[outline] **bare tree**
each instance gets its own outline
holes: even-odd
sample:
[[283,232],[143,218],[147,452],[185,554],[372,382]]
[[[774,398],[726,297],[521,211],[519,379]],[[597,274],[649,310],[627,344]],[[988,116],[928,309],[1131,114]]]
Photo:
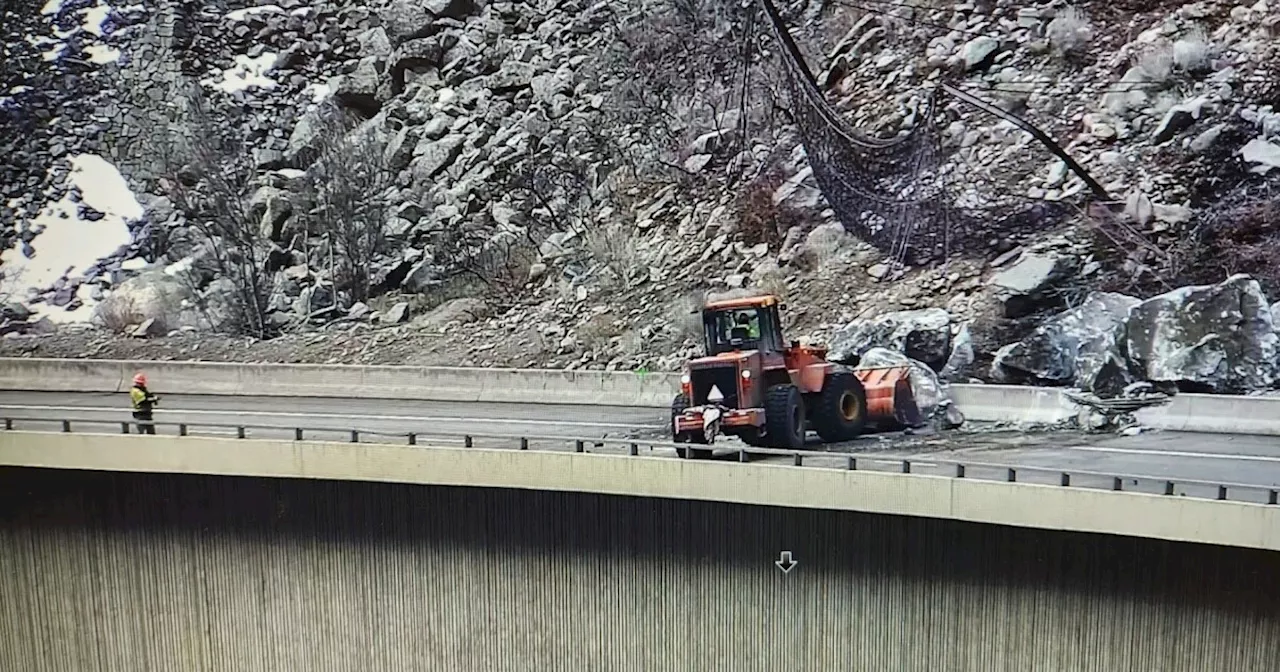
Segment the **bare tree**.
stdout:
[[[656,167],[683,175],[682,161],[692,152],[728,156],[749,145],[749,128],[768,130],[772,124],[777,83],[769,63],[761,59],[756,44],[760,38],[753,7],[744,8],[729,0],[631,0],[614,4],[611,51],[599,59],[598,80],[611,82],[604,111],[618,125],[629,128],[656,151],[645,170]],[[691,143],[705,135],[694,151]]]
[[313,146],[315,159],[306,172],[304,199],[309,205],[308,218],[312,231],[327,236],[340,257],[340,273],[346,280],[344,284],[356,302],[370,299],[372,267],[376,259],[387,247],[386,227],[389,211],[388,191],[393,187],[395,176],[385,160],[385,144],[371,126],[357,126],[359,118],[327,103],[320,116],[324,122]]
[[[257,219],[252,216],[250,201],[255,182],[256,170],[246,143],[236,123],[220,123],[212,117],[208,104],[199,88],[192,85],[184,102],[184,126],[172,135],[169,141],[182,146],[172,149],[173,156],[182,156],[186,163],[176,170],[171,167],[158,181],[161,188],[186,216],[188,224],[205,239],[216,274],[230,284],[229,296],[219,293],[211,298],[219,303],[218,311],[225,310],[230,313],[215,321],[226,328],[262,338],[272,335],[273,330],[267,318],[267,297],[271,286],[266,267],[269,245]],[[203,309],[216,310],[206,304]]]

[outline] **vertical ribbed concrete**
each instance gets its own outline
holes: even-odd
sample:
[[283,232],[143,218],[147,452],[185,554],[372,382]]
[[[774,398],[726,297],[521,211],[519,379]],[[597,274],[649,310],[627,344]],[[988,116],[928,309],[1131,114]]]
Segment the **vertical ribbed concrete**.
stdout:
[[[870,515],[574,494],[349,483],[7,469],[0,472],[0,669],[26,672],[227,670],[236,672],[406,670],[756,670],[1051,671],[1186,670],[1274,671],[1280,648],[1280,553]],[[780,549],[792,550],[801,564],[787,577],[771,564]]]

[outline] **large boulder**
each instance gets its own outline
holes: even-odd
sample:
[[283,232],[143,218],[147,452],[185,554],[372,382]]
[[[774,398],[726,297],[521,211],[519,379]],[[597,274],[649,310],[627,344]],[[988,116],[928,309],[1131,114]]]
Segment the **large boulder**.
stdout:
[[161,271],[148,271],[122,283],[95,306],[91,321],[101,327],[119,333],[131,331],[145,322],[151,321],[151,329],[162,332],[180,325],[185,304],[194,296],[191,288],[177,278]]
[[1052,304],[1055,300],[1053,290],[1055,286],[1075,273],[1075,261],[1072,257],[1049,254],[1024,253],[1010,266],[992,276],[989,283],[995,290],[996,295],[1003,305],[1005,317],[1016,318],[1025,316]]
[[1183,287],[1144,301],[1134,308],[1126,328],[1125,344],[1131,364],[1147,381],[1176,384],[1183,391],[1244,392],[1269,388],[1276,382],[1278,343],[1272,313],[1257,281],[1246,275],[1235,275],[1219,284]]
[[1115,293],[1093,292],[1079,306],[1052,316],[1021,341],[1004,346],[995,353],[991,374],[997,381],[1054,385],[1067,385],[1103,395],[1116,394],[1132,381],[1122,349],[1125,325],[1131,310],[1140,303],[1139,299]]
[[869,320],[855,320],[842,327],[832,336],[829,358],[836,362],[857,363],[870,349],[878,347],[900,352],[913,359],[923,362],[935,370],[942,369],[951,352],[951,318],[947,311],[937,308],[891,312]]
[[934,371],[928,366],[897,351],[879,347],[874,347],[867,350],[862,356],[859,368],[872,368],[910,366],[909,379],[915,401],[922,418],[928,420],[937,415],[949,402],[949,396],[946,389]]

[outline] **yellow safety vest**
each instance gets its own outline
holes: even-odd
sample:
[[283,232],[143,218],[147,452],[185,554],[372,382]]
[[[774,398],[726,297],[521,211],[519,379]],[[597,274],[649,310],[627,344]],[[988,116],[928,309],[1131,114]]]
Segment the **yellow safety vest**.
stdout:
[[134,387],[130,389],[130,394],[133,410],[138,411],[150,410],[150,405],[148,402],[151,396],[138,387]]

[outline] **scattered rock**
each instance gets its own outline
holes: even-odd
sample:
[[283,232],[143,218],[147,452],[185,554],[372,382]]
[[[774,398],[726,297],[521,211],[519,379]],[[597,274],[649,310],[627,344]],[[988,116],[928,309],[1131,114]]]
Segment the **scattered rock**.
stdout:
[[397,324],[407,321],[409,314],[409,306],[408,302],[399,302],[395,304],[382,315],[381,322],[389,324]]
[[1050,254],[1024,253],[1014,264],[994,275],[989,283],[996,287],[1004,308],[1004,316],[1011,318],[1022,317],[1057,303],[1048,293],[1060,281],[1074,273],[1074,265],[1068,258]]

